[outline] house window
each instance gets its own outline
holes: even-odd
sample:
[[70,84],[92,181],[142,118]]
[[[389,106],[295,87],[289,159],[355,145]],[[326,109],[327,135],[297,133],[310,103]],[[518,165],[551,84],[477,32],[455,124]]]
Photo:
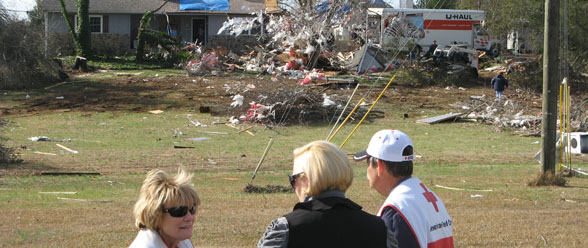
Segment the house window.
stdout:
[[[91,33],[103,33],[104,28],[103,25],[103,16],[101,15],[90,15],[89,18],[89,26]],[[78,30],[78,19],[76,14],[74,18],[75,22],[75,27],[76,33]]]

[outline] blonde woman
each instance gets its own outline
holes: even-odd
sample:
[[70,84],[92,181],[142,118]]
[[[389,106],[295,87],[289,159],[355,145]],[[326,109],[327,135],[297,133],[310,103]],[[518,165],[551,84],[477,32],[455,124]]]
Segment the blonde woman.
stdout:
[[178,173],[175,177],[171,177],[164,171],[155,169],[149,172],[140,190],[140,196],[134,207],[135,224],[139,231],[138,235],[130,246],[130,248],[192,248],[193,246],[190,240],[193,233],[193,225],[195,221],[195,215],[200,202],[197,192],[191,183],[192,175],[187,173],[181,167]]
[[294,210],[280,218],[273,220],[258,243],[258,247],[396,247],[396,241],[393,235],[386,227],[383,221],[377,217],[362,211],[362,207],[345,197],[346,190],[351,186],[353,179],[353,172],[350,161],[345,152],[335,145],[325,141],[315,141],[294,150],[294,157],[293,174],[289,176],[290,183],[295,190],[299,202],[294,206]]

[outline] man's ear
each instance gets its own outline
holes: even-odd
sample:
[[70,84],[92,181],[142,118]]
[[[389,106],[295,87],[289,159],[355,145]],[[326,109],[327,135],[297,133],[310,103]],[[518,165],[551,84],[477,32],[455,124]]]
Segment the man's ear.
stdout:
[[380,176],[384,174],[382,173],[387,173],[387,167],[385,163],[378,159],[376,159],[377,163],[377,168],[378,176]]

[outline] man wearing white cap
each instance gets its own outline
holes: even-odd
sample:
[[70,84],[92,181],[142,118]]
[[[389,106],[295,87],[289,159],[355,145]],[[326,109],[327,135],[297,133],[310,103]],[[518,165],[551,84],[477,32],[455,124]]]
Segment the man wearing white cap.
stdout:
[[371,187],[387,198],[378,213],[388,227],[394,234],[401,248],[406,247],[454,247],[452,231],[452,220],[440,198],[427,187],[417,178],[412,176],[413,166],[412,161],[414,157],[412,141],[407,135],[397,130],[389,129],[379,131],[372,137],[367,149],[354,155],[354,161],[367,160],[367,176]]

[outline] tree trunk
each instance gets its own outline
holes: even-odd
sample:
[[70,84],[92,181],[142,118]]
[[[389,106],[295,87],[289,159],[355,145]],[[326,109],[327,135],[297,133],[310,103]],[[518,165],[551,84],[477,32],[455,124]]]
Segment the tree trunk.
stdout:
[[65,21],[68,26],[69,31],[72,36],[76,50],[76,55],[78,56],[87,57],[91,56],[91,33],[89,25],[89,0],[76,0],[77,4],[78,4],[77,9],[78,9],[77,14],[78,25],[77,30],[74,26],[74,22],[70,19],[65,5],[64,0],[59,0],[61,11]]
[[85,57],[87,58],[91,56],[91,32],[89,24],[89,4],[90,0],[78,0],[78,23],[79,27],[78,31],[79,31],[78,37],[79,47],[78,51],[76,53],[77,56]]
[[75,63],[73,69],[76,70],[80,70],[84,72],[88,72],[87,59],[84,57],[76,56]]
[[168,1],[169,0],[166,0],[160,7],[152,11],[149,11],[145,13],[141,19],[137,37],[138,43],[136,53],[136,61],[142,61],[144,56],[145,50],[144,52],[145,44],[145,30],[149,29],[150,21],[153,14],[154,13],[160,10]]

